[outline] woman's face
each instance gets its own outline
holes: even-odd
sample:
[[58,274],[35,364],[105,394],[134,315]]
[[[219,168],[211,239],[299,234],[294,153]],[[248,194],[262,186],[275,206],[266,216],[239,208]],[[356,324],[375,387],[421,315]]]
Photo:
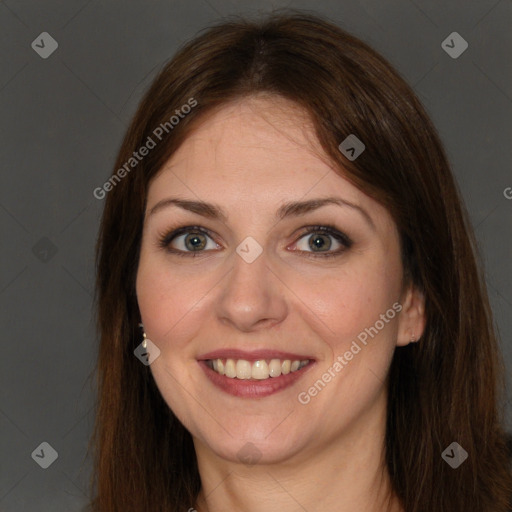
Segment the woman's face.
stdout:
[[[261,463],[301,459],[351,433],[361,434],[382,425],[386,399],[386,378],[395,346],[408,343],[411,332],[405,318],[406,291],[402,289],[402,270],[397,229],[387,210],[337,174],[326,162],[307,117],[297,106],[279,98],[255,97],[224,106],[198,126],[150,184],[136,287],[141,315],[147,337],[162,351],[150,368],[163,398],[195,439],[196,448],[233,461],[259,459]],[[297,362],[311,361],[296,371]]]

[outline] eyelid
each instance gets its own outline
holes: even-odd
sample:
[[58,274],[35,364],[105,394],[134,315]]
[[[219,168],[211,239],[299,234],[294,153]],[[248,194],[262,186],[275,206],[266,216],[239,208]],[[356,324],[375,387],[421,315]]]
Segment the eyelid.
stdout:
[[201,226],[195,225],[186,225],[170,229],[158,234],[159,239],[163,242],[166,241],[169,243],[176,237],[183,234],[195,231],[200,232],[209,236],[212,238],[213,234],[210,230]]
[[208,251],[184,251],[177,249],[170,249],[169,245],[179,236],[193,232],[198,232],[207,236],[211,239],[218,245],[219,245],[215,238],[213,232],[208,229],[201,226],[193,225],[186,225],[165,231],[158,234],[158,246],[169,251],[170,253],[182,255],[198,255],[202,253],[206,253]]
[[317,252],[313,251],[304,251],[302,250],[298,251],[307,257],[318,258],[325,258],[339,256],[347,250],[354,244],[351,238],[334,226],[330,224],[323,224],[321,225],[313,225],[304,227],[302,233],[292,245],[296,245],[300,240],[308,235],[310,235],[318,233],[330,236],[336,240],[342,247],[336,250],[320,251]]
[[[297,252],[303,253],[312,257],[323,257],[336,256],[350,248],[353,244],[352,239],[333,225],[329,224],[315,225],[305,226],[300,229],[301,233],[292,245],[296,244],[303,238],[308,235],[316,233],[321,233],[332,237],[338,241],[343,247],[334,251],[318,251],[320,252],[298,250]],[[196,225],[187,225],[168,230],[158,234],[158,246],[173,254],[184,256],[196,256],[208,253],[211,250],[189,251],[185,251],[178,249],[170,249],[169,246],[171,242],[181,235],[193,232],[198,232],[207,236],[218,245],[213,232],[206,228]]]
[[348,247],[352,246],[353,242],[351,238],[347,235],[331,224],[321,224],[317,225],[310,225],[300,229],[306,230],[300,235],[299,239],[308,234],[317,233],[321,233],[329,235]]

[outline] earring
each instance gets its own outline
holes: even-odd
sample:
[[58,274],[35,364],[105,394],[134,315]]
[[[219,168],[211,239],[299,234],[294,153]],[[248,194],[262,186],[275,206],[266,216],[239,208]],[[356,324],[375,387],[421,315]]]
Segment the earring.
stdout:
[[143,339],[142,344],[143,348],[147,348],[147,341],[146,334],[144,330],[143,325],[142,323],[139,323],[139,328],[140,326],[143,330]]
[[413,333],[411,337],[411,342],[413,343],[417,341],[415,336]]

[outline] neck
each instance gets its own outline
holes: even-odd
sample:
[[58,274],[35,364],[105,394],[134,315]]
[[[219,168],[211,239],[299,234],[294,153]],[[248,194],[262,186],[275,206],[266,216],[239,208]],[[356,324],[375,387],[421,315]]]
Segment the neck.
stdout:
[[368,512],[404,512],[393,492],[389,476],[384,460],[385,412],[386,401],[382,402],[359,419],[349,431],[323,442],[317,439],[315,446],[279,463],[247,465],[223,459],[215,455],[210,448],[194,438],[202,486],[195,509],[199,512],[219,512],[225,510],[243,510],[247,512],[259,512],[266,509],[287,512],[302,510],[321,510],[325,512],[352,512],[359,509]]

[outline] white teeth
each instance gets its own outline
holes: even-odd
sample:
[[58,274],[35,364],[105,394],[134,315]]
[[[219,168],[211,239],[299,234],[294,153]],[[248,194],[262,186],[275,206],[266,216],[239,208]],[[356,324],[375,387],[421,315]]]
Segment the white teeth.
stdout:
[[225,373],[226,377],[233,378],[237,377],[236,376],[236,369],[235,362],[233,359],[229,359],[226,361],[225,368]]
[[238,360],[236,363],[236,377],[239,379],[250,379],[252,373],[251,364],[249,361],[243,360]]
[[288,374],[299,370],[308,364],[310,360],[282,360],[278,359],[264,360],[259,360],[252,362],[241,359],[228,359],[226,360],[218,359],[207,361],[208,366],[220,375],[224,375],[229,378],[236,378],[242,380],[252,379],[259,380],[264,380],[269,378],[273,378]]
[[269,364],[269,373],[270,377],[277,377],[281,375],[281,361],[278,359],[272,359]]
[[260,380],[269,378],[269,367],[265,360],[261,360],[259,361],[255,361],[252,366],[252,370],[251,375],[253,379],[257,379]]

